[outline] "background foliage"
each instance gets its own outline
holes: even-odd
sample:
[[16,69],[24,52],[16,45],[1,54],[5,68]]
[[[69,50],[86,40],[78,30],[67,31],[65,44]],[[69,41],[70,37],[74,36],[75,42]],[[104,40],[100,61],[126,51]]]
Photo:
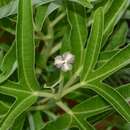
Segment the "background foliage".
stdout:
[[[1,0],[0,3],[0,81],[0,130],[82,130],[115,130],[129,130],[130,124],[130,108],[129,104],[130,94],[130,44],[129,24],[130,14],[130,0],[46,0]],[[72,71],[64,72],[54,66],[54,60],[57,55],[63,54],[66,52],[71,52],[75,57]]]

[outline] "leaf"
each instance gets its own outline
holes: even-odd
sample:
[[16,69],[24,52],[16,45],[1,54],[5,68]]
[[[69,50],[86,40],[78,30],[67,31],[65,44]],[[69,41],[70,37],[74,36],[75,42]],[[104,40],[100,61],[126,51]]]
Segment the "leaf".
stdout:
[[12,21],[11,20],[7,18],[4,18],[0,20],[0,25],[1,29],[10,33],[10,34],[15,35],[15,30],[13,29],[15,29],[13,25],[12,26]]
[[88,84],[87,88],[88,87],[90,89],[91,89],[100,95],[107,101],[111,104],[118,113],[122,115],[126,121],[130,122],[130,113],[129,115],[130,111],[130,107],[129,105],[121,95],[115,90],[108,85],[104,83],[95,82],[95,85],[94,83],[90,84],[92,83]]
[[[12,0],[12,1],[5,5],[1,7],[0,8],[0,13],[1,11],[0,15],[0,19],[1,19],[8,16],[13,15],[17,13],[17,6],[18,0]],[[33,4],[38,5],[36,6],[49,3],[55,0],[33,0]]]
[[84,65],[82,76],[81,78],[84,80],[88,79],[87,78],[87,77],[91,71],[93,69],[94,69],[96,63],[99,55],[101,44],[103,32],[104,16],[102,8],[98,8],[95,12],[94,18],[94,22],[91,29],[91,35],[90,33],[89,39],[87,43],[87,48],[86,46],[85,53],[84,63],[83,67]]
[[119,52],[119,50],[115,50],[109,51],[111,50],[107,51],[104,51],[100,53],[99,58],[99,62],[102,61],[106,61],[107,62],[108,61]]
[[10,108],[8,112],[4,118],[3,119],[1,123],[1,125],[0,129],[2,130],[6,130],[12,126],[16,118],[31,106],[36,100],[37,99],[36,96],[32,95],[32,93],[24,90],[21,90],[19,85],[15,83],[11,82],[7,82],[3,84],[0,87],[0,93],[15,97],[16,97],[16,100]]
[[103,80],[108,77],[112,74],[117,71],[123,67],[124,67],[130,63],[130,56],[129,52],[130,50],[130,46],[127,47],[121,50],[107,62],[102,66],[90,74],[88,78],[87,82],[90,82],[97,79]]
[[96,66],[96,70],[99,66],[100,67],[110,60],[111,60],[111,58],[115,56],[119,51],[120,50],[115,50],[111,51],[104,51],[100,53],[97,65]]
[[106,2],[104,6],[104,14],[108,12],[113,2],[113,0],[109,0],[109,1],[106,0]]
[[68,52],[71,51],[71,47],[70,34],[71,33],[70,28],[69,26],[66,26],[65,29],[64,37],[63,37],[61,49],[60,50],[62,55],[64,52]]
[[31,0],[20,0],[19,2],[19,6],[18,10],[19,10],[18,16],[17,29],[17,42],[16,47],[17,45],[17,50],[18,68],[19,80],[21,84],[23,84],[24,87],[28,87],[28,89],[33,90],[33,89],[37,89],[38,84],[37,83],[34,70],[35,68],[35,51],[35,47],[33,33],[33,26],[32,11],[32,7]]
[[33,118],[31,113],[28,113],[28,119],[30,130],[35,130],[35,127]]
[[113,86],[121,85],[124,84],[124,82],[125,80],[125,84],[126,83],[129,83],[130,81],[130,77],[129,79],[130,74],[130,70],[129,66],[127,67],[128,66],[125,67],[114,74],[107,79],[106,81],[109,85],[109,83]]
[[[93,130],[94,129],[89,123],[84,121],[83,118],[81,118],[75,115],[75,113],[73,113],[70,109],[66,107],[65,109],[68,110],[65,112],[70,113],[72,114],[64,114],[64,115],[59,117],[57,120],[47,123],[42,130],[52,130],[50,129],[57,130],[62,130],[70,128],[74,126],[76,126],[76,127],[81,129],[79,130],[87,130],[85,129],[89,130]],[[60,104],[58,103],[60,106],[62,109],[62,106],[60,105],[62,105],[64,104]],[[64,108],[66,106],[63,106],[63,107]]]
[[5,116],[9,109],[9,105],[4,102],[1,100],[0,101],[0,117],[1,119],[4,115]]
[[122,16],[126,10],[129,5],[129,0],[123,0],[117,1],[119,0],[113,0],[113,2],[111,6],[111,7],[106,14],[104,20],[105,18],[104,31],[103,38],[103,42],[102,46],[103,48],[108,38],[112,32],[115,26]]
[[69,1],[75,2],[82,5],[83,6],[89,8],[93,8],[92,3],[91,5],[90,0],[71,0]]
[[[2,120],[0,130],[8,130],[13,124],[17,118],[33,104],[36,102],[37,98],[36,94],[32,93],[32,88],[34,88],[34,87],[30,85],[35,85],[33,86],[37,87],[36,84],[34,71],[34,67],[35,63],[34,60],[34,56],[35,48],[33,40],[33,31],[32,12],[32,7],[31,0],[25,1],[27,0],[20,0],[19,3],[18,19],[17,28],[17,42],[16,46],[17,52],[18,65],[19,75],[20,82],[16,83],[10,82],[4,82],[0,87],[0,93],[14,97],[16,99],[12,106],[10,108],[7,114]],[[26,68],[21,68],[24,67]]]
[[16,120],[12,128],[12,130],[23,130],[23,128],[25,121],[25,113],[23,114],[18,118]]
[[110,39],[109,43],[108,43],[106,48],[104,49],[109,50],[120,49],[118,48],[125,44],[127,36],[128,30],[128,26],[126,22],[122,22],[119,26],[118,29],[116,29],[114,33]]
[[7,4],[12,0],[5,0],[3,1],[4,0],[0,1],[0,7],[6,4]]
[[37,30],[39,30],[39,32],[42,28],[43,24],[45,21],[45,20],[49,15],[60,7],[60,4],[56,3],[57,2],[53,2],[49,4],[50,5],[46,4],[42,5],[37,7],[36,9],[36,13],[35,22]]
[[94,129],[88,122],[83,119],[85,118],[81,118],[76,115],[75,116],[75,112],[74,114],[73,111],[66,105],[60,101],[56,103],[58,104],[57,105],[62,109],[69,115],[71,119],[72,125],[71,127],[75,126],[81,130],[86,130],[86,129],[90,130],[94,130]]
[[44,22],[45,16],[48,6],[48,4],[43,5],[39,6],[36,8],[35,20],[35,23],[36,29],[40,31],[42,28]]
[[41,129],[44,125],[44,124],[41,113],[38,111],[34,113],[33,116],[34,121],[35,125],[35,130],[41,130]]
[[71,29],[70,39],[72,52],[75,56],[75,63],[74,70],[75,70],[81,65],[83,58],[82,60],[83,54],[83,48],[85,44],[87,35],[86,26],[86,21],[85,16],[86,18],[85,9],[85,8],[77,4],[73,3],[67,2],[67,10],[68,22],[70,23]]
[[0,10],[1,14],[0,15],[0,19],[1,19],[10,15],[12,15],[16,13],[17,5],[17,0],[13,0],[6,5],[1,7]]
[[95,5],[95,9],[100,8],[98,7],[102,7],[104,12],[104,14],[106,14],[110,8],[113,2],[113,0],[108,0],[110,1],[106,0],[101,0],[103,1],[96,1],[97,3]]
[[3,122],[1,126],[1,130],[8,130],[8,128],[10,128],[13,124],[16,118],[26,110],[31,106],[29,105],[31,105],[36,101],[36,97],[35,97],[31,95],[32,96],[29,96],[25,98],[23,99],[25,100],[17,100],[13,106],[11,108],[8,115],[7,116]]
[[1,83],[8,79],[11,75],[16,69],[17,65],[16,60],[16,43],[14,42],[4,57],[1,64],[0,68],[2,72],[0,75],[0,83]]
[[[92,97],[88,99],[87,99],[74,107],[72,110],[74,114],[82,118],[83,119],[88,119],[92,117],[100,114],[101,113],[106,112],[112,110],[112,109],[111,105],[106,102],[103,98],[97,95]],[[69,127],[69,125],[70,127],[72,122],[70,116],[67,114],[65,114],[60,117],[56,119],[58,120],[52,121],[46,124],[46,126],[41,130],[51,130],[52,128],[57,130],[64,130],[64,129]],[[128,100],[130,96],[130,88],[129,90],[130,84],[126,84],[128,85],[121,86],[118,88],[117,89],[118,92],[128,101]],[[57,126],[59,128],[54,128]]]

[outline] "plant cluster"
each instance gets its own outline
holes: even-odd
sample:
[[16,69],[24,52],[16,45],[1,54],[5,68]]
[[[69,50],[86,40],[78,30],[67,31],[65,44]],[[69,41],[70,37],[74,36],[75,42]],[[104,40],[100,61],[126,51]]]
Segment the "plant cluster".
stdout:
[[[130,107],[129,103],[130,95],[130,65],[129,25],[130,1],[128,0],[7,0],[0,2],[0,72],[0,130],[95,130],[97,124],[111,115],[116,115],[125,124],[129,125],[130,119]],[[128,130],[125,125],[118,126],[120,130]],[[111,124],[105,129],[112,130],[114,124]]]

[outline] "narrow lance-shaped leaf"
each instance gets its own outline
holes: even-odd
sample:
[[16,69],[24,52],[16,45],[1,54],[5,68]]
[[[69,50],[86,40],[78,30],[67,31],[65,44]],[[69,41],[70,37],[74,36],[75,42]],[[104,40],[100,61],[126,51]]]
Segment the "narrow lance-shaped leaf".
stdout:
[[88,8],[92,8],[93,7],[90,1],[91,0],[68,0],[74,2],[75,2],[82,5],[83,6]]
[[99,61],[98,59],[99,63],[101,61],[108,61],[120,51],[118,50],[114,50],[112,51],[105,51],[101,52],[99,56]]
[[23,114],[18,118],[16,120],[12,128],[14,130],[23,130],[23,128],[26,116],[25,117],[25,113]]
[[89,77],[88,82],[90,82],[97,79],[102,79],[102,80],[108,77],[112,74],[120,69],[125,66],[129,64],[130,62],[130,52],[129,54],[130,50],[130,46],[129,46],[125,48],[120,51],[113,57],[101,67],[91,73]]
[[34,56],[35,48],[33,40],[33,33],[32,14],[32,7],[31,0],[25,1],[27,0],[19,0],[18,16],[17,29],[17,47],[16,45],[17,50],[18,66],[20,83],[15,83],[7,82],[3,83],[0,87],[0,93],[14,97],[15,97],[16,100],[10,108],[10,109],[7,114],[2,121],[0,125],[0,130],[8,130],[13,124],[18,117],[25,111],[35,102],[36,102],[37,97],[31,93],[33,92],[31,91],[26,91],[26,89],[32,90],[33,89],[37,86],[37,84],[35,80],[34,67]]
[[[0,19],[2,19],[3,18],[17,13],[17,6],[18,0],[11,0],[11,2],[10,2],[4,6],[3,5],[0,9],[1,14],[0,12]],[[33,5],[35,5],[39,6],[40,5],[49,3],[54,1],[56,0],[31,0],[33,1]]]
[[10,106],[5,102],[1,100],[0,101],[0,119],[4,117],[2,116],[5,116],[8,111]]
[[110,60],[111,60],[111,58],[115,56],[119,51],[120,50],[114,50],[112,51],[105,51],[101,52],[99,56],[98,63],[96,64],[96,68],[94,69],[96,69],[103,66],[104,64]]
[[94,82],[96,83],[91,83],[86,86],[90,89],[91,89],[97,93],[104,98],[107,102],[111,104],[116,111],[127,121],[130,122],[130,108],[129,104],[125,101],[125,98],[124,98],[114,89],[108,85],[104,83]]
[[43,24],[45,21],[45,20],[49,15],[60,7],[61,7],[60,4],[56,3],[57,2],[53,2],[49,4],[45,4],[37,7],[36,10],[35,22],[37,30],[40,31],[41,31]]
[[42,127],[43,129],[44,123],[44,122],[42,118],[42,113],[41,115],[40,111],[36,111],[38,112],[33,113],[33,118],[35,125],[35,130],[41,130]]
[[117,0],[113,0],[113,2],[110,8],[106,14],[105,17],[104,31],[103,38],[103,42],[102,46],[103,48],[108,38],[112,32],[115,26],[122,16],[126,10],[129,5],[129,0],[119,0],[121,1]]
[[128,27],[127,22],[123,22],[121,23],[119,24],[121,25],[118,25],[117,29],[115,29],[114,33],[110,39],[110,41],[108,43],[106,48],[104,49],[107,50],[120,49],[118,48],[125,44],[127,36],[128,31]]
[[39,31],[41,31],[45,18],[45,15],[48,8],[48,4],[46,4],[44,5],[38,6],[36,9],[35,21],[36,29]]
[[106,0],[106,2],[104,6],[104,14],[108,11],[111,6],[113,2],[113,0],[108,0],[110,1]]
[[1,64],[0,68],[2,72],[0,75],[0,83],[1,83],[8,79],[10,77],[8,76],[12,76],[10,75],[15,71],[17,66],[16,59],[16,44],[14,41],[13,43],[8,51],[4,57]]
[[5,0],[3,1],[4,0],[0,1],[0,7],[9,3],[11,0]]
[[[87,121],[86,120],[86,119],[81,116],[79,116],[78,114],[76,115],[75,116],[77,120],[74,120],[72,124],[72,126],[75,126],[81,130],[95,130],[95,128]],[[77,124],[77,122],[78,122],[78,123]]]
[[19,6],[18,10],[19,10],[18,16],[17,29],[17,53],[18,65],[18,69],[19,79],[22,84],[25,84],[22,86],[27,87],[32,90],[32,89],[36,89],[37,85],[38,87],[37,83],[34,70],[35,64],[35,46],[33,36],[33,27],[32,10],[32,5],[31,0],[20,0],[19,2]]
[[20,117],[20,113],[21,114],[31,106],[29,105],[31,105],[36,101],[36,97],[32,95],[30,96],[29,96],[21,100],[17,100],[12,106],[10,109],[10,110],[5,118],[5,121],[4,119],[1,125],[0,130],[8,130],[13,124],[15,120],[19,115]]
[[89,74],[94,68],[98,58],[100,50],[102,40],[104,20],[104,16],[102,8],[98,8],[95,12],[94,18],[94,22],[91,29],[91,33],[89,37],[89,39],[87,43],[87,47],[85,51],[84,66],[82,76],[81,78],[84,80],[86,80]]
[[79,5],[75,3],[67,2],[67,12],[68,20],[70,24],[71,28],[71,33],[70,37],[71,45],[72,52],[75,56],[75,65],[74,70],[75,70],[79,67],[80,67],[81,64],[83,59],[83,50],[86,40],[87,34],[86,23],[86,19],[85,8],[80,5]]

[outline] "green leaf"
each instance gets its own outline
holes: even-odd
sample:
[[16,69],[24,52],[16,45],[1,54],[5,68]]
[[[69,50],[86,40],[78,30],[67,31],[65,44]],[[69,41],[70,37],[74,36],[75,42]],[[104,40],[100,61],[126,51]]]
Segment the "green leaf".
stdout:
[[30,92],[23,90],[20,89],[21,86],[15,83],[11,82],[5,82],[7,83],[3,83],[0,87],[0,93],[11,96],[16,98],[16,100],[11,106],[9,109],[8,113],[6,115],[2,120],[0,129],[2,130],[6,130],[12,126],[15,120],[16,118],[17,120],[17,117],[30,107],[36,100],[37,99],[36,96],[35,96]]
[[20,0],[19,3],[18,14],[17,31],[17,42],[16,47],[17,45],[17,50],[18,68],[19,80],[21,84],[23,84],[24,87],[28,87],[28,89],[32,90],[37,89],[38,84],[37,83],[34,70],[35,68],[35,50],[35,46],[33,34],[33,27],[32,10],[32,5],[31,0]]
[[106,2],[104,6],[104,14],[107,13],[111,6],[114,0],[108,0],[110,1],[106,0]]
[[98,3],[95,4],[95,8],[97,8],[102,7],[105,15],[107,12],[110,8],[113,2],[113,0],[108,0],[110,1],[106,0],[101,0],[103,1],[95,1]]
[[121,1],[117,0],[113,0],[113,2],[111,6],[111,7],[106,14],[104,20],[105,18],[104,31],[103,40],[103,44],[102,46],[103,48],[108,38],[112,32],[115,26],[122,16],[126,10],[129,5],[129,0],[119,0]]
[[[106,112],[112,110],[112,109],[111,105],[107,102],[101,97],[97,95],[92,97],[88,99],[87,99],[74,107],[72,110],[74,114],[83,119],[88,119],[92,117],[100,114],[101,113]],[[47,123],[43,130],[51,130],[53,128],[55,130],[63,130],[67,128],[69,128],[69,126],[71,126],[72,121],[70,116],[67,114],[63,114],[65,115],[60,116],[57,120]],[[116,89],[124,98],[128,101],[128,100],[130,97],[130,84],[129,84],[122,86]]]
[[[16,83],[10,82],[4,82],[0,87],[0,93],[14,97],[15,97],[16,100],[15,101],[4,118],[2,120],[0,129],[3,130],[8,130],[13,124],[18,117],[25,111],[34,103],[36,102],[37,98],[37,97],[33,92],[32,94],[32,89],[35,89],[33,88],[38,86],[37,85],[35,78],[34,66],[35,64],[34,58],[35,46],[33,40],[33,31],[32,12],[32,7],[31,0],[25,1],[27,0],[20,0],[19,3],[18,13],[17,34],[17,47],[16,45],[17,52],[18,66],[19,76],[20,82]],[[30,91],[27,90],[29,89]]]
[[[12,1],[7,4],[7,5],[0,7],[0,13],[1,11],[0,18],[1,19],[8,16],[16,13],[17,5],[17,0],[12,0]],[[9,9],[9,7],[10,7],[10,8]]]
[[90,78],[86,81],[89,82],[90,82],[97,79],[101,79],[103,80],[108,77],[112,74],[120,69],[125,66],[129,64],[130,62],[130,52],[129,54],[130,50],[130,46],[127,47],[121,50],[107,62],[102,66],[96,70],[91,73],[88,78]]
[[101,61],[105,61],[105,62],[109,61],[112,57],[116,55],[117,52],[118,54],[119,50],[113,50],[111,51],[104,51],[100,53],[99,58],[99,63]]
[[94,129],[89,123],[84,120],[84,118],[82,118],[78,117],[75,113],[72,113],[74,112],[70,110],[65,104],[57,103],[59,106],[60,107],[64,109],[62,110],[64,110],[69,114],[65,114],[65,115],[60,117],[55,121],[50,122],[44,126],[45,127],[41,130],[52,130],[50,129],[57,130],[62,130],[70,128],[74,126],[78,128],[80,128],[80,130],[87,130],[85,129],[90,130],[94,130]]
[[122,22],[114,32],[114,33],[110,39],[109,43],[108,43],[106,48],[104,49],[109,50],[120,49],[118,48],[125,44],[128,32],[128,26],[126,22]]
[[90,0],[68,0],[74,2],[75,2],[82,5],[83,6],[89,8],[93,8],[92,3],[91,5]]
[[13,124],[12,130],[23,130],[23,128],[25,121],[25,113],[21,115],[20,114],[20,118],[19,116],[15,121],[14,126]]
[[17,65],[16,60],[16,43],[14,42],[4,57],[1,64],[0,68],[2,72],[0,75],[0,83],[1,83],[8,79],[11,75],[16,69]]
[[44,122],[42,118],[42,114],[38,111],[34,113],[33,116],[34,121],[35,125],[35,130],[42,130],[40,129],[44,126]]
[[36,29],[40,31],[42,28],[44,22],[45,16],[48,6],[48,4],[43,5],[39,6],[36,8],[35,20],[35,23]]
[[43,24],[45,21],[45,20],[49,15],[60,7],[60,4],[56,3],[57,2],[53,2],[49,4],[50,5],[46,4],[42,5],[37,7],[36,10],[35,22],[37,30],[40,31],[42,28]]
[[0,7],[9,3],[11,0],[1,0],[0,3]]
[[87,35],[86,26],[86,21],[85,16],[86,18],[85,8],[77,4],[73,3],[67,2],[67,13],[69,24],[70,22],[71,30],[70,39],[72,52],[75,56],[75,63],[74,70],[75,70],[79,67],[80,67],[81,64],[83,59],[83,51],[85,50],[83,50],[86,40]]
[[13,106],[11,107],[9,112],[6,117],[5,120],[4,119],[0,129],[3,130],[8,130],[8,128],[10,128],[13,124],[16,118],[26,110],[31,106],[29,105],[31,105],[36,101],[36,97],[31,95],[32,96],[29,96],[21,100],[17,100],[14,104],[15,105],[11,105]]
[[62,55],[62,53],[71,51],[71,47],[70,34],[71,33],[70,28],[69,26],[66,26],[65,29],[64,37],[63,37],[61,49],[60,48],[61,53]]
[[1,100],[0,101],[0,117],[1,119],[4,115],[5,116],[9,109],[9,105]]
[[[17,6],[18,0],[13,0],[11,1],[7,4],[1,7],[0,8],[0,13],[1,11],[0,15],[0,19],[1,19],[8,16],[13,15],[17,13]],[[54,1],[56,0],[33,0],[32,3],[33,1],[33,5],[35,5],[39,6],[40,5],[49,3]]]
[[97,65],[96,66],[96,70],[99,66],[100,67],[106,63],[107,62],[118,53],[119,50],[115,50],[111,51],[104,51],[100,53]]
[[124,98],[114,89],[108,85],[104,83],[94,82],[96,83],[91,83],[87,85],[87,88],[91,89],[100,95],[107,101],[109,102],[107,103],[110,103],[118,113],[122,115],[126,121],[130,122],[130,113],[129,115],[130,111],[130,107],[129,105],[125,100],[125,98]]
[[2,30],[6,31],[11,34],[14,35],[15,35],[15,29],[13,25],[11,20],[7,18],[4,18],[0,20],[0,26]]
[[92,69],[94,69],[96,63],[99,55],[101,44],[103,32],[104,22],[104,16],[102,8],[98,8],[95,12],[94,18],[94,22],[91,29],[91,33],[89,37],[89,39],[87,43],[87,46],[85,52],[84,64],[82,65],[84,65],[82,77],[80,77],[84,80],[86,80],[88,76]]

